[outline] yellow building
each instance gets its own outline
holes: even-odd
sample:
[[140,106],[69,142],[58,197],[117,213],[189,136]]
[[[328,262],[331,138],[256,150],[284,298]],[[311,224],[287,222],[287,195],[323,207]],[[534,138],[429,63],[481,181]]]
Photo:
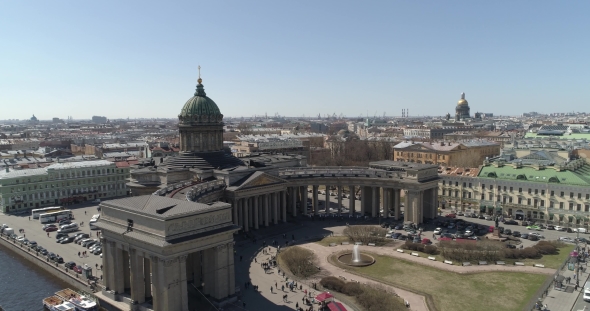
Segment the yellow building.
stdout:
[[449,166],[475,167],[482,163],[486,158],[496,156],[500,154],[500,145],[494,142],[484,141],[474,141],[470,142],[455,143],[447,142],[416,142],[404,142],[394,146],[393,160],[398,161],[440,165]]

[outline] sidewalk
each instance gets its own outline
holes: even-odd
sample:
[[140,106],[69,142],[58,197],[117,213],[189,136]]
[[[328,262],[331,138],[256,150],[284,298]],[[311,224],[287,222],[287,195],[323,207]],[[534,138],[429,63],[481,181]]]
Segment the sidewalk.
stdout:
[[584,272],[580,272],[580,280],[579,282],[580,286],[577,291],[574,290],[576,282],[574,278],[575,271],[571,271],[566,268],[560,272],[560,275],[571,278],[570,284],[563,283],[567,288],[563,291],[554,289],[553,285],[550,286],[548,294],[543,300],[543,304],[547,304],[547,310],[554,311],[575,311],[583,309],[583,306],[576,308],[578,297],[580,301],[583,294],[583,287],[590,275],[590,271]]
[[[298,288],[301,284],[302,288],[291,291],[285,287],[285,291],[281,289],[286,283],[285,277],[279,276],[276,268],[269,269],[267,273],[261,266],[261,263],[267,263],[272,257],[276,255],[276,248],[271,246],[266,246],[265,249],[270,251],[265,254],[261,251],[256,254],[255,259],[243,258],[240,263],[238,255],[236,262],[236,271],[240,273],[235,284],[240,286],[242,293],[241,302],[235,304],[246,310],[295,310],[297,306],[306,310],[311,306],[303,303],[303,298],[306,297],[310,300],[321,292],[316,290],[302,283],[297,283]],[[354,310],[349,306],[337,299],[336,300],[342,303],[349,310]],[[248,279],[251,284],[246,290],[245,283]],[[313,310],[318,310],[318,306],[316,303]],[[287,295],[287,300],[283,300],[283,295]],[[257,291],[253,286],[258,286]],[[304,295],[307,290],[308,296]],[[243,277],[247,274],[249,278]],[[312,293],[310,298],[309,292]]]

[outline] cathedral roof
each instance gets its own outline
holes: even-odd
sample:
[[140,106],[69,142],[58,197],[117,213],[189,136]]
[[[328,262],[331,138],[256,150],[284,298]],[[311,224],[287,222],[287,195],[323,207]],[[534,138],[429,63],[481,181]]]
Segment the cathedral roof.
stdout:
[[219,123],[222,121],[223,117],[217,105],[213,100],[206,96],[203,85],[201,84],[202,80],[199,77],[197,88],[195,94],[186,102],[178,116],[180,123]]

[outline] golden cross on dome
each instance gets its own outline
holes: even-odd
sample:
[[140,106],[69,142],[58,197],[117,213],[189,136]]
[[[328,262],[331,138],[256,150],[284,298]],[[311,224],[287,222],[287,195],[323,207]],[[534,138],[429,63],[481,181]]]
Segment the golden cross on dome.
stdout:
[[199,64],[198,69],[199,74],[198,83],[201,84],[202,80],[200,74],[200,70],[201,68]]

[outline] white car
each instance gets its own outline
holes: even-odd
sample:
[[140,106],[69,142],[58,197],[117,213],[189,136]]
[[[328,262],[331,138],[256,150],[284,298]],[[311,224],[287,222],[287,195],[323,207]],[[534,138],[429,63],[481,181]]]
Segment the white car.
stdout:
[[442,232],[442,228],[438,227],[440,228],[436,228],[434,231],[435,236],[436,235],[440,235]]
[[469,236],[468,237],[473,235],[474,233],[470,230],[466,230],[464,233],[465,236]]
[[583,299],[585,301],[590,302],[590,289],[586,289],[584,290]]
[[575,228],[571,231],[576,232],[583,233],[587,233],[587,229],[583,228]]
[[571,243],[575,243],[576,242],[572,239],[568,237],[561,237],[560,236],[559,241]]
[[555,230],[558,231],[565,231],[565,228],[561,226],[555,226]]
[[531,232],[527,234],[532,235],[539,237],[537,238],[542,239],[545,237],[539,233],[535,232]]

